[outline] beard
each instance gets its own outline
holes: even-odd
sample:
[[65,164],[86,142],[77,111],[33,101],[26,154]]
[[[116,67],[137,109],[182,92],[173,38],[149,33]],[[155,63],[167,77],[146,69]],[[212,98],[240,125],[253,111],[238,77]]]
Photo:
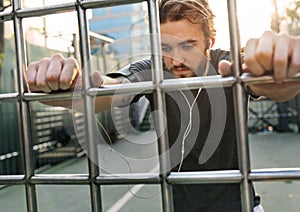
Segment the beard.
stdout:
[[212,67],[211,64],[208,64],[209,60],[207,59],[203,60],[201,60],[200,64],[198,64],[197,68],[195,68],[182,64],[179,66],[174,66],[169,69],[169,73],[170,72],[176,76],[176,77],[181,78],[191,77],[200,76],[206,75],[209,68],[210,69]]

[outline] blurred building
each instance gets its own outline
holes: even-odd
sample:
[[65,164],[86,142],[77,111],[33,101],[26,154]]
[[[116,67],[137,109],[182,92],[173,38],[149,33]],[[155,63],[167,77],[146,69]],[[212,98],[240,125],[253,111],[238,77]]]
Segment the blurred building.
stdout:
[[143,48],[145,44],[140,42],[135,42],[133,46],[130,37],[144,34],[148,33],[148,27],[145,20],[147,9],[144,3],[135,3],[137,4],[132,4],[110,7],[106,8],[92,9],[92,17],[89,22],[91,31],[100,34],[105,35],[114,39],[115,43],[110,48],[114,53],[117,58],[122,59],[130,57],[133,51],[133,48],[138,49]]

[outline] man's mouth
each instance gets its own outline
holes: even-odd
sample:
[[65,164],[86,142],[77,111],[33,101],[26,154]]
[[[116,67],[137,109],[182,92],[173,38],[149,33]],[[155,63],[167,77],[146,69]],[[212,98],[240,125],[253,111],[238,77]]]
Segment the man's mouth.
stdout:
[[190,71],[190,69],[184,68],[179,68],[174,70],[177,72],[181,72]]
[[181,66],[183,67],[174,67],[172,68],[172,72],[180,72],[178,73],[182,72],[191,71],[188,67],[184,66],[185,67]]
[[172,72],[176,77],[180,78],[184,78],[190,76],[192,71],[188,68],[186,67],[182,68],[174,68]]

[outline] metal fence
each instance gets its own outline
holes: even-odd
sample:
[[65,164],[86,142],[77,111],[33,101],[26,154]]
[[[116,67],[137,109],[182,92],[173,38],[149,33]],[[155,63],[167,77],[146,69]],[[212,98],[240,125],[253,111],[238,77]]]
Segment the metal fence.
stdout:
[[[180,173],[166,172],[169,162],[168,156],[159,158],[159,166],[163,174],[125,174],[116,176],[101,174],[98,166],[92,160],[88,160],[88,174],[68,175],[40,175],[35,173],[34,166],[32,138],[30,134],[31,126],[27,123],[31,123],[30,110],[30,102],[39,100],[72,99],[72,93],[56,94],[40,94],[26,93],[25,85],[23,80],[24,72],[26,68],[26,57],[24,35],[22,21],[26,18],[73,11],[77,11],[80,42],[80,52],[82,67],[85,67],[83,83],[85,92],[83,91],[85,120],[85,139],[88,143],[88,155],[95,160],[98,156],[96,145],[93,141],[95,137],[93,102],[93,97],[97,95],[112,95],[119,87],[111,86],[107,89],[90,89],[90,83],[87,77],[90,73],[89,65],[90,53],[89,49],[87,9],[142,2],[142,0],[89,0],[36,8],[27,9],[22,7],[22,0],[12,0],[13,11],[0,13],[1,21],[13,21],[14,25],[15,46],[17,58],[18,88],[16,93],[0,94],[0,102],[16,102],[18,106],[19,125],[24,174],[16,175],[0,175],[0,184],[7,185],[25,185],[27,211],[33,212],[38,211],[36,185],[49,185],[73,185],[80,184],[89,185],[90,188],[92,211],[102,211],[101,185],[122,184],[161,184],[162,211],[173,211],[172,196],[171,188],[173,184],[231,183],[240,183],[241,189],[243,211],[252,211],[251,196],[251,186],[250,182],[275,180],[300,179],[300,169],[272,169],[271,171],[253,170],[250,167],[247,128],[247,121],[242,83],[261,83],[273,81],[271,77],[252,78],[244,75],[240,76],[240,69],[241,65],[239,35],[236,4],[235,0],[228,0],[228,15],[230,26],[231,48],[232,58],[234,62],[234,76],[224,78],[212,77],[202,81],[189,79],[184,86],[163,79],[159,70],[162,70],[161,58],[159,57],[160,41],[156,38],[151,38],[153,70],[153,82],[144,82],[134,86],[129,85],[122,87],[124,93],[136,93],[142,90],[152,91],[156,97],[155,107],[165,114],[165,106],[164,95],[165,91],[175,89],[207,87],[216,87],[221,85],[225,87],[232,86],[235,94],[235,104],[238,147],[239,171],[233,170],[214,172],[206,172]],[[148,0],[149,23],[150,33],[159,34],[159,25],[157,5],[157,0]],[[163,132],[165,120],[158,115],[156,124],[162,135],[159,139],[158,144],[159,153],[165,152],[168,148],[168,136]],[[298,76],[290,80],[300,80]]]
[[256,100],[250,101],[249,106],[248,124],[249,132],[253,133],[264,132],[279,132],[283,133],[288,132],[300,132],[300,121],[299,106],[300,108],[299,101],[299,96],[297,96],[290,101],[284,102],[275,102],[267,98],[261,97],[259,101]]

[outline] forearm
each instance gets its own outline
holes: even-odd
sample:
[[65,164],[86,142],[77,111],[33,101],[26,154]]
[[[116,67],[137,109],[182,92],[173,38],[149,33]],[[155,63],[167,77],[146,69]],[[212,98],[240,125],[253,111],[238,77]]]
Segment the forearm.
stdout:
[[[121,101],[121,97],[103,96],[99,97],[96,97],[94,102],[95,112],[97,113],[105,111],[110,109],[115,106]],[[84,103],[83,99],[79,99],[81,100],[69,100],[49,101],[44,101],[40,103],[42,103],[49,106],[58,107],[62,107],[70,109],[77,111],[83,112],[84,110]]]
[[73,109],[72,108],[73,103],[72,100],[58,100],[56,101],[42,101],[41,103],[49,106],[58,107],[64,107],[69,109]]
[[[121,94],[117,95],[107,96],[97,96],[95,99],[95,111],[96,113],[105,111],[117,106],[123,105],[125,101],[129,101],[128,99],[130,96],[131,95]],[[102,86],[109,85],[116,85],[120,84],[129,83],[131,82],[125,77],[112,78],[107,76],[103,76],[102,78],[103,78]]]
[[274,101],[279,102],[287,101],[293,98],[300,93],[300,86],[298,82],[291,82],[287,83],[283,83],[279,84],[275,83],[266,84],[258,85],[251,85],[250,88],[254,94],[260,96],[264,96]]
[[[123,103],[126,98],[127,95],[114,95],[112,96],[99,96],[95,97],[94,105],[95,107],[95,112],[102,112]],[[42,103],[46,105],[52,106],[63,107],[76,110],[79,111],[83,111],[84,105],[83,99],[82,98],[80,99],[65,100],[49,101],[43,101]],[[123,77],[116,78],[106,77],[108,76],[93,75],[92,81],[93,87],[100,87],[110,85],[115,85],[124,83],[128,83],[130,82],[127,78]]]

